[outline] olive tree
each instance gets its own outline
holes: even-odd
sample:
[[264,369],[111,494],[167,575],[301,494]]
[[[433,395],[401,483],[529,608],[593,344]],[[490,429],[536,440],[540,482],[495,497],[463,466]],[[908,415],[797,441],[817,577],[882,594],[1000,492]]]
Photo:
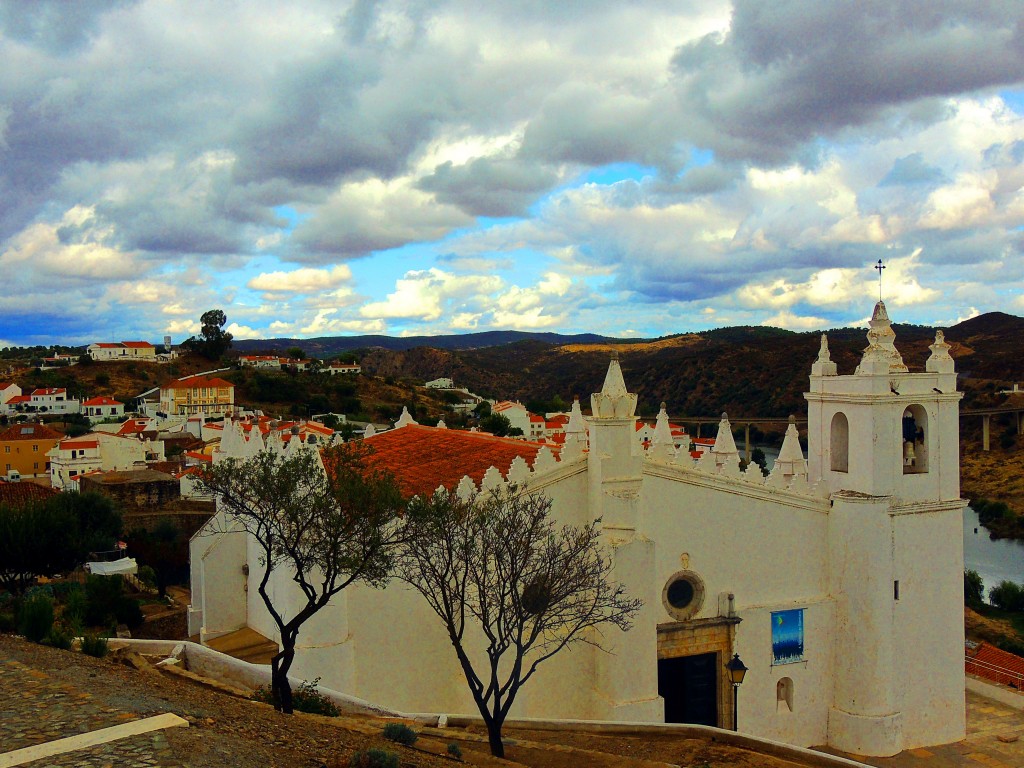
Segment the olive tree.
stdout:
[[[520,688],[532,678],[540,664],[568,646],[578,643],[601,644],[597,629],[608,624],[627,631],[643,602],[627,598],[623,585],[610,581],[611,561],[603,549],[597,520],[585,526],[557,526],[551,518],[550,499],[513,487],[462,500],[454,493],[439,491],[431,498],[413,498],[407,510],[408,534],[401,548],[395,575],[417,590],[444,624],[480,714],[486,724],[492,755],[504,756],[501,729]],[[482,635],[484,654],[477,646]]]
[[[332,597],[357,580],[377,586],[386,582],[392,569],[394,548],[401,535],[400,516],[404,503],[395,479],[383,470],[373,468],[369,460],[370,449],[362,444],[347,444],[326,448],[322,455],[307,446],[285,455],[268,449],[247,460],[227,459],[206,469],[201,476],[205,490],[218,496],[218,508],[254,538],[260,552],[259,593],[280,634],[281,649],[272,659],[272,691],[275,707],[288,715],[293,711],[292,692],[287,676],[295,656],[296,643],[303,624],[328,604]],[[276,602],[267,588],[273,573],[283,569],[300,591],[298,600]]]

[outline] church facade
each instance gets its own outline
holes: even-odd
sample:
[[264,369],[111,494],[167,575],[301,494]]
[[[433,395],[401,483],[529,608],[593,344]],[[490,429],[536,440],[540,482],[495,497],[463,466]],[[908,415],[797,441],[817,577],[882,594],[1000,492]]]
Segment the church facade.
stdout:
[[[732,728],[734,692],[724,665],[737,653],[749,669],[738,695],[738,730],[800,746],[825,745],[862,755],[890,755],[905,749],[955,741],[965,736],[962,594],[962,509],[959,487],[958,391],[950,349],[938,332],[924,371],[910,372],[900,357],[885,307],[880,301],[872,317],[867,348],[855,373],[839,375],[824,338],[810,376],[806,459],[793,423],[768,478],[754,465],[743,471],[727,416],[723,415],[715,445],[698,459],[675,447],[664,406],[649,448],[636,442],[636,395],[629,392],[616,359],[611,360],[602,390],[592,396],[589,418],[575,404],[559,456],[538,444],[428,427],[403,419],[395,429],[368,438],[377,460],[395,472],[407,493],[429,493],[440,485],[467,494],[514,482],[552,498],[555,519],[579,525],[599,517],[618,580],[645,603],[630,631],[606,630],[600,642],[609,653],[583,644],[545,662],[517,699],[512,717],[575,718],[648,722],[693,722]],[[476,712],[461,671],[439,620],[412,591],[395,582],[384,590],[350,586],[303,628],[292,673],[401,712]],[[247,625],[272,638],[275,630],[249,577],[260,570],[253,544],[219,515],[191,544],[193,600],[189,632],[208,639]],[[218,456],[246,457],[264,449],[295,450],[227,427]],[[271,586],[275,599],[287,603],[292,586],[287,574],[277,574]]]

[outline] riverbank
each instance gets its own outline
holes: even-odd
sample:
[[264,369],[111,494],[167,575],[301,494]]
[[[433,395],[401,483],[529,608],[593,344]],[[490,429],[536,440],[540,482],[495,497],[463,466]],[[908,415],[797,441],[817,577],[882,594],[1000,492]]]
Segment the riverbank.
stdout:
[[962,495],[973,502],[979,499],[1004,503],[1009,512],[988,520],[982,517],[982,523],[994,538],[1014,539],[1024,541],[1024,450],[1014,445],[1005,449],[993,439],[990,451],[982,451],[980,441],[965,439],[961,445],[961,483]]

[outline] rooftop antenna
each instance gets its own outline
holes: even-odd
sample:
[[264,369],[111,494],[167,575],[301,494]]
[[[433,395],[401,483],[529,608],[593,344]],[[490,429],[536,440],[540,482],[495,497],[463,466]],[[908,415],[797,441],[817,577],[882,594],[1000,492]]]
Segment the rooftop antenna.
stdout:
[[882,302],[882,272],[886,267],[880,258],[877,263],[873,268],[878,271],[879,287],[879,301]]

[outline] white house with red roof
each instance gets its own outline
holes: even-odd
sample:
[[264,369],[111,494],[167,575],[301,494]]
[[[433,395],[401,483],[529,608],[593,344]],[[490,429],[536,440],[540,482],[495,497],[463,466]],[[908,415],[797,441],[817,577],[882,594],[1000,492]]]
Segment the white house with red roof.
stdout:
[[342,363],[334,360],[323,370],[331,375],[355,375],[361,373],[361,365],[353,363]]
[[77,399],[71,397],[65,388],[37,388],[30,393],[26,410],[40,413],[71,414],[80,412],[81,402]]
[[239,357],[239,364],[243,367],[251,367],[256,368],[280,370],[284,359],[276,355],[244,355]]
[[78,477],[91,472],[100,471],[120,471],[146,467],[147,462],[165,461],[163,442],[135,438],[101,432],[91,432],[77,437],[67,437],[59,441],[47,454],[50,464],[50,478],[52,487],[61,490],[78,490]]
[[[865,349],[857,370],[839,375],[825,339],[809,371],[807,457],[793,422],[769,477],[754,466],[742,471],[731,424],[723,414],[714,443],[696,460],[677,446],[666,408],[661,408],[645,449],[637,439],[636,396],[628,390],[615,357],[586,418],[575,403],[560,450],[523,440],[421,426],[405,416],[392,430],[367,438],[377,464],[393,471],[406,494],[428,494],[443,486],[466,498],[516,485],[550,498],[556,523],[578,525],[599,519],[616,582],[645,603],[628,632],[607,629],[599,639],[608,653],[587,645],[575,646],[544,662],[511,709],[510,716],[646,722],[685,722],[732,728],[734,694],[725,664],[739,655],[748,669],[737,701],[739,725],[747,733],[799,746],[822,745],[846,752],[880,757],[965,737],[962,515],[958,446],[959,399],[953,360],[940,330],[923,371],[910,372],[901,358],[884,304],[876,304]],[[476,711],[446,632],[416,592],[397,584],[382,590],[355,584],[302,629],[292,673],[396,711],[471,713]],[[192,600],[189,633],[209,639],[246,625],[275,640],[275,627],[254,588],[262,574],[256,549],[221,513],[192,542]],[[231,426],[212,460],[274,451],[310,450]],[[266,584],[280,612],[293,615],[291,574],[280,568]]]
[[87,399],[81,402],[81,413],[92,420],[96,420],[117,418],[124,415],[124,404],[112,398],[105,396],[100,396]]
[[21,401],[22,395],[22,391],[20,386],[13,382],[0,382],[0,414],[13,414],[16,410],[16,405]]
[[527,436],[531,436],[531,428],[530,413],[522,403],[517,401],[501,401],[492,405],[491,410],[492,414],[499,414],[505,416],[509,421],[511,426],[520,429],[523,435]]
[[145,341],[122,341],[120,342],[101,342],[90,344],[87,348],[87,353],[93,359],[98,361],[107,360],[133,360],[156,361],[157,351],[155,345]]

